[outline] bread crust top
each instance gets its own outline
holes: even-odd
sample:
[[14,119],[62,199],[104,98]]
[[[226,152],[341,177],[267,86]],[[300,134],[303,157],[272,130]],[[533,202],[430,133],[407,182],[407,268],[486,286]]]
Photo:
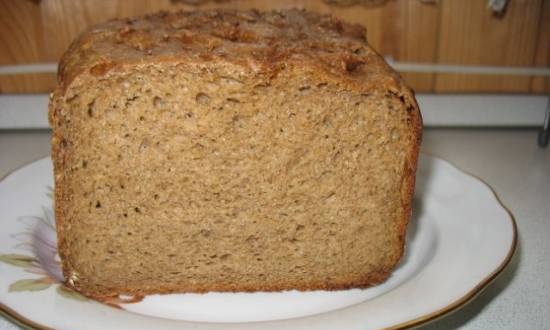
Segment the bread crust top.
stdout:
[[216,10],[168,13],[162,12],[133,19],[112,20],[92,27],[75,40],[61,60],[58,73],[59,88],[62,92],[82,73],[101,77],[116,68],[138,64],[153,64],[167,62],[208,64],[213,62],[238,64],[245,70],[259,75],[274,76],[288,64],[306,65],[315,67],[339,80],[365,92],[375,89],[391,90],[399,94],[411,94],[403,85],[400,78],[367,43],[365,28],[359,25],[346,23],[329,15],[321,15],[303,10],[292,10],[261,12],[256,11]]

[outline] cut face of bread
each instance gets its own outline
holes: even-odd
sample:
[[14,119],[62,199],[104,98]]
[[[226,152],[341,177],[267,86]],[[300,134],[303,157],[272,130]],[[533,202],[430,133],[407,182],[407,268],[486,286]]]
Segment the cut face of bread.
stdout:
[[[197,31],[192,38],[210,38],[232,46],[242,55],[237,59],[229,56],[194,57],[195,49],[181,57],[167,51],[155,57],[153,45],[137,58],[114,40],[128,23],[138,32],[142,24],[167,28],[156,20],[172,16],[153,16],[140,21],[111,23],[99,32],[82,37],[65,56],[60,85],[50,104],[50,118],[54,131],[53,143],[57,227],[64,274],[71,286],[90,296],[179,292],[338,289],[374,285],[386,279],[403,254],[405,229],[409,218],[420,134],[420,115],[412,94],[363,41],[361,55],[336,54],[332,62],[320,64],[320,57],[304,56],[305,50],[288,51],[282,59],[259,61],[252,51],[236,42]],[[323,17],[299,11],[287,12],[285,23],[307,29]],[[256,31],[247,37],[263,41],[271,14],[252,13],[256,18],[245,31]],[[171,21],[184,23],[196,18],[207,20],[210,14],[194,14]],[[221,12],[235,20],[244,21],[239,12]],[[339,32],[341,40],[360,42]],[[169,36],[186,34],[176,28]],[[95,46],[94,54],[87,53],[86,46]],[[276,25],[270,29],[283,33]],[[104,31],[115,31],[115,37]]]

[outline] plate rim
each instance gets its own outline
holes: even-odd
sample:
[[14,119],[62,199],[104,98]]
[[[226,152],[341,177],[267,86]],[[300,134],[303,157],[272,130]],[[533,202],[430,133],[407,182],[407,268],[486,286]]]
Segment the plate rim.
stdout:
[[[463,169],[452,162],[435,153],[421,150],[419,153],[442,161],[459,171],[467,175],[476,179],[489,189],[498,204],[506,211],[508,220],[512,226],[512,242],[506,256],[495,270],[482,279],[478,284],[461,297],[444,307],[430,313],[405,322],[381,329],[382,330],[403,330],[410,329],[433,322],[441,318],[457,311],[472,301],[496,280],[499,276],[510,263],[517,249],[518,237],[518,232],[516,219],[511,211],[502,201],[494,188],[486,181],[477,175]],[[56,330],[38,323],[28,318],[23,316],[0,301],[0,316],[13,323],[26,329],[37,330]],[[31,164],[52,157],[48,155],[28,162],[16,168],[9,171],[0,178],[0,183],[16,172]]]

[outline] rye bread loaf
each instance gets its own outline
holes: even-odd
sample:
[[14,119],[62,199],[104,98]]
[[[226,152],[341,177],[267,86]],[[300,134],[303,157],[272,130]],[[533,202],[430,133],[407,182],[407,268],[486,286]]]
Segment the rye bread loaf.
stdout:
[[421,117],[412,92],[376,52],[367,45],[364,28],[330,17],[299,10],[265,12],[216,10],[156,14],[140,18],[110,21],[90,29],[72,44],[60,62],[58,86],[51,98],[48,115],[53,128],[52,151],[55,173],[55,207],[59,252],[67,284],[88,296],[181,292],[339,289],[371,286],[385,280],[403,255],[405,234],[410,212],[421,132]]

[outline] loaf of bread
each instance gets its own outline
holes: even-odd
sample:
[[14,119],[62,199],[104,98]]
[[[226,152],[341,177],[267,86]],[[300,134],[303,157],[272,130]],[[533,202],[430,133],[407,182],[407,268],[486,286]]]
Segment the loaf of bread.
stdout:
[[50,100],[49,117],[53,128],[52,151],[55,173],[55,210],[60,258],[67,284],[86,295],[98,297],[124,294],[223,291],[329,290],[371,286],[385,281],[403,255],[406,229],[410,214],[421,131],[421,117],[412,92],[376,52],[367,45],[364,27],[345,23],[332,17],[299,10],[265,12],[216,10],[156,14],[140,18],[110,21],[91,28],[72,44],[60,62],[58,85]]

